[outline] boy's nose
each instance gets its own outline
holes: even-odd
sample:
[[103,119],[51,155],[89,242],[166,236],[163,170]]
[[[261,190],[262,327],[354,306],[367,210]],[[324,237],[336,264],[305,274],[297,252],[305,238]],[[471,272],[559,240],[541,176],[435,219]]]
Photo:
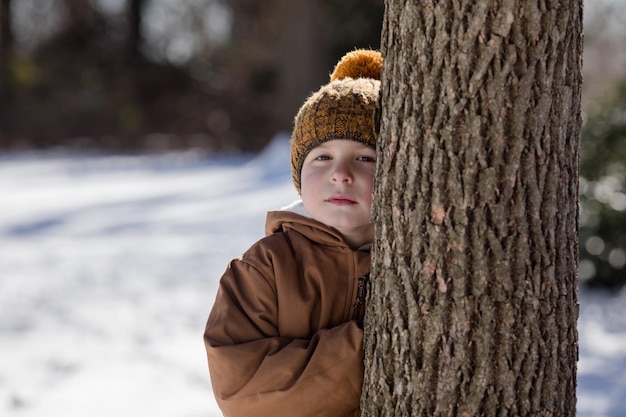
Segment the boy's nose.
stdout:
[[331,182],[336,183],[352,183],[353,177],[351,171],[347,165],[341,163],[336,165],[331,176]]

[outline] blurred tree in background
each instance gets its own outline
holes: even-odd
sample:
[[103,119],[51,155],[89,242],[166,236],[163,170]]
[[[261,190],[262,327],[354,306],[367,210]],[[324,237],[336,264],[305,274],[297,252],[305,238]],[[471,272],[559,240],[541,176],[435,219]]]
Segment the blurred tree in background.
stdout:
[[580,243],[580,275],[581,283],[590,287],[616,289],[626,286],[626,50],[623,46],[626,39],[626,3],[608,0],[599,0],[592,4],[588,1],[585,5],[586,16],[585,23],[584,89],[583,98],[585,116],[582,132],[580,159]]
[[609,90],[606,97],[589,108],[587,114],[588,118],[583,128],[581,150],[581,208],[580,231],[581,256],[580,273],[581,279],[589,285],[613,288],[620,288],[626,284],[626,79]]
[[0,149],[11,149],[63,147],[133,151],[178,149],[191,147],[222,151],[258,150],[278,132],[290,130],[293,116],[306,96],[327,80],[326,70],[347,50],[359,47],[378,48],[383,11],[383,0],[265,0],[50,0],[42,3],[36,0],[0,0]]

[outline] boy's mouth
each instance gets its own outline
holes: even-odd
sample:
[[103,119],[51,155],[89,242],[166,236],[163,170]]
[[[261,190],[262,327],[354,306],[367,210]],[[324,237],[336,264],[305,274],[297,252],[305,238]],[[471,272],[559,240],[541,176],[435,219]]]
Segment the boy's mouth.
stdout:
[[339,195],[336,196],[333,196],[325,200],[328,203],[335,205],[343,206],[344,205],[353,205],[358,203],[351,198],[347,196]]

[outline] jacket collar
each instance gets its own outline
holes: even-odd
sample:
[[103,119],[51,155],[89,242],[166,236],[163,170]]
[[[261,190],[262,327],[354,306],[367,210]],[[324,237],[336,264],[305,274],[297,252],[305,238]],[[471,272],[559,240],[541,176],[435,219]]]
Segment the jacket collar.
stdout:
[[[265,231],[266,235],[293,230],[320,244],[330,246],[349,247],[342,234],[337,230],[313,219],[306,211],[301,201],[299,200],[276,211],[269,211],[267,215]],[[370,247],[366,246],[358,250],[369,251]]]

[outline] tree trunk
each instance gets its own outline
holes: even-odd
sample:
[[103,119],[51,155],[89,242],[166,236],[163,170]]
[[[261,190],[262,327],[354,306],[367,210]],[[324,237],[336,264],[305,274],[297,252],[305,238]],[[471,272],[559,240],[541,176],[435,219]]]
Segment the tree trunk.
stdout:
[[64,25],[64,30],[66,31],[80,33],[88,31],[95,24],[101,19],[98,13],[91,3],[83,0],[63,0],[63,4],[66,14]]
[[129,0],[128,5],[128,33],[127,44],[128,56],[131,62],[139,62],[142,57],[143,35],[142,30],[143,10],[147,0]]
[[[59,31],[45,42],[45,49],[52,49],[60,47],[66,50],[72,49],[76,51],[83,50],[91,51],[94,45],[93,40],[99,36],[103,29],[103,18],[90,1],[80,0],[62,0],[64,15]],[[56,54],[53,49],[52,54]]]
[[248,72],[242,75],[254,90],[244,93],[249,96],[253,96],[260,106],[267,109],[269,114],[282,130],[291,130],[295,111],[312,91],[328,81],[328,65],[335,62],[327,53],[329,42],[328,36],[329,28],[324,15],[324,4],[318,0],[230,0],[228,4],[233,16],[233,22],[231,31],[232,45],[237,62],[230,64],[240,72]]
[[331,28],[324,13],[324,4],[318,0],[290,0],[285,2],[279,13],[281,17],[283,29],[278,42],[279,48],[274,47],[277,51],[276,62],[280,64],[281,75],[272,104],[277,122],[281,128],[287,131],[291,129],[295,113],[307,97],[321,85],[328,82],[328,69],[336,60],[328,54],[330,39],[328,34]]
[[[9,68],[11,59],[13,52],[14,42],[11,7],[12,5],[12,0],[0,0],[0,111],[6,114],[6,110],[3,108],[5,105],[4,100],[8,100],[10,93],[10,72]],[[5,127],[0,124],[0,128]]]
[[13,31],[11,11],[11,4],[12,0],[0,0],[0,57],[4,58],[9,55],[10,51],[13,46]]
[[582,0],[418,1],[411,2],[387,0],[381,46],[385,58],[381,91],[382,106],[374,213],[377,228],[373,254],[372,282],[366,317],[364,390],[361,403],[364,416],[574,416],[576,404],[578,215],[578,152],[581,117]]

